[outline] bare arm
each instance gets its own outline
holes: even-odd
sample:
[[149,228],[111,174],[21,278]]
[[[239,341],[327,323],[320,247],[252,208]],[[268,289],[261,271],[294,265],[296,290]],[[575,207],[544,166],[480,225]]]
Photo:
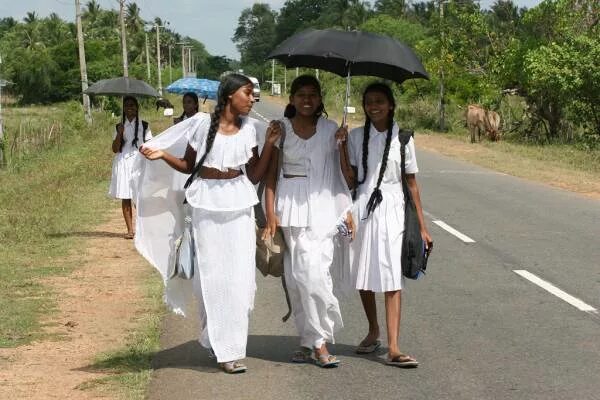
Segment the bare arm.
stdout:
[[188,144],[183,158],[178,158],[169,153],[162,150],[155,150],[142,146],[139,151],[149,160],[153,160],[162,159],[171,167],[180,172],[187,174],[191,173],[195,164],[196,156],[196,151]]
[[341,170],[346,182],[349,189],[353,189],[356,184],[356,177],[354,168],[351,166],[349,158],[347,144],[348,134],[347,127],[340,127],[337,131],[335,135],[337,141],[340,154],[340,164]]
[[276,229],[279,224],[278,218],[275,213],[275,194],[277,182],[277,169],[278,165],[279,149],[275,149],[272,154],[267,172],[265,178],[265,211],[267,223],[262,235],[263,239],[269,235],[274,236]]
[[115,138],[112,143],[112,149],[113,153],[117,153],[121,151],[122,144],[123,142],[124,128],[122,124],[117,125],[117,134]]
[[246,165],[246,172],[248,177],[253,184],[255,184],[262,180],[269,167],[273,152],[274,144],[279,138],[281,135],[281,127],[279,123],[272,121],[267,129],[265,143],[259,158],[257,148],[253,148],[253,156]]
[[432,239],[426,227],[420,198],[420,194],[418,186],[416,179],[415,174],[407,174],[406,177],[407,185],[415,205],[419,222],[421,233],[421,237],[425,242],[428,249],[433,243]]

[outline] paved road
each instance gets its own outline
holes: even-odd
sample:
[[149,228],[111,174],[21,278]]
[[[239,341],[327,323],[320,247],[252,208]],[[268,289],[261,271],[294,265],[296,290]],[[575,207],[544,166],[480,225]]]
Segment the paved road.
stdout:
[[[426,279],[410,283],[404,292],[401,349],[417,357],[422,364],[416,370],[402,370],[380,364],[381,354],[371,357],[360,357],[353,354],[353,349],[367,331],[357,295],[341,298],[345,326],[333,348],[343,361],[339,369],[322,370],[312,365],[294,365],[287,361],[297,345],[293,324],[279,322],[286,306],[277,279],[257,277],[258,291],[251,321],[246,374],[231,377],[218,371],[196,341],[196,322],[168,315],[163,325],[162,349],[154,359],[155,372],[148,393],[148,399],[393,399],[557,399],[600,400],[600,251],[600,203],[566,192],[501,174],[417,149],[420,171],[418,177],[429,226],[436,243]],[[281,107],[262,100],[254,109],[267,119],[281,116]],[[383,304],[379,303],[380,325],[384,328]],[[535,283],[536,277],[542,279],[547,290]]]

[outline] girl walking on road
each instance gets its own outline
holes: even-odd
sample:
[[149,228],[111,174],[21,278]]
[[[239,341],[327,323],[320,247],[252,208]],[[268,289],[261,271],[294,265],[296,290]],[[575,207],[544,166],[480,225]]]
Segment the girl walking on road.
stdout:
[[[385,300],[388,346],[389,350],[387,364],[402,367],[415,367],[419,363],[412,357],[401,353],[398,345],[401,313],[401,294],[403,283],[401,260],[402,240],[404,228],[404,199],[401,177],[401,160],[398,124],[394,122],[395,100],[389,85],[381,83],[375,83],[368,86],[363,94],[363,107],[366,117],[364,127],[354,129],[348,134],[345,129],[340,129],[338,137],[343,143],[342,169],[348,185],[356,190],[355,210],[358,222],[357,238],[350,246],[350,263],[354,283],[359,291],[364,310],[369,324],[369,331],[355,351],[360,354],[372,353],[381,346],[375,299],[375,293],[384,292]],[[425,224],[415,175],[418,171],[414,142],[412,137],[406,147],[405,169],[408,186],[416,207],[423,240],[431,247],[432,241]]]
[[112,165],[112,173],[109,191],[110,196],[117,199],[121,199],[122,203],[122,210],[127,230],[125,237],[127,239],[133,239],[134,235],[132,216],[132,202],[131,200],[133,196],[131,183],[132,169],[135,158],[142,143],[150,139],[152,135],[147,122],[140,119],[138,114],[139,108],[138,101],[133,97],[127,96],[123,98],[123,110],[121,123],[117,124],[113,135],[112,150],[115,154]]
[[[249,315],[253,307],[255,290],[255,260],[256,238],[253,207],[258,201],[253,184],[259,181],[267,169],[274,142],[279,138],[280,130],[275,125],[269,128],[265,145],[259,158],[255,127],[246,117],[254,103],[252,82],[242,75],[232,74],[225,77],[220,85],[217,104],[213,114],[199,113],[172,127],[157,138],[157,142],[184,133],[188,144],[182,159],[155,146],[154,141],[143,146],[141,152],[148,160],[162,160],[180,173],[191,174],[186,184],[185,197],[192,209],[192,227],[197,262],[194,276],[195,292],[200,304],[201,322],[200,343],[211,350],[225,372],[234,373],[246,371],[246,367],[240,360],[245,358]],[[140,242],[138,248],[148,258],[153,259],[152,246]],[[153,200],[150,195],[148,206],[151,210]]]
[[[313,362],[322,367],[336,367],[340,361],[329,353],[326,342],[334,343],[334,333],[343,326],[338,301],[332,291],[330,268],[333,262],[334,246],[333,235],[337,233],[336,226],[346,217],[351,206],[351,197],[340,170],[339,157],[335,136],[337,125],[323,116],[324,110],[319,82],[313,76],[303,75],[295,79],[291,86],[289,103],[285,110],[285,117],[282,121],[284,127],[282,139],[272,158],[266,179],[266,193],[265,197],[267,225],[262,235],[274,235],[277,226],[281,226],[287,249],[284,255],[284,273],[296,326],[300,339],[301,349],[294,354],[292,362]],[[277,177],[278,157],[282,157],[281,170]]]

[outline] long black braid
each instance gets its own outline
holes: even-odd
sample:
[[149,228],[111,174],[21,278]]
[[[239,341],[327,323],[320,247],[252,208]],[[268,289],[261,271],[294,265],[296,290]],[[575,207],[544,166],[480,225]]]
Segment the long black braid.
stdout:
[[229,96],[236,92],[241,87],[252,83],[247,77],[239,74],[231,74],[224,77],[219,86],[217,105],[215,107],[214,111],[211,115],[211,123],[207,135],[205,152],[193,169],[190,176],[183,187],[186,188],[192,183],[200,170],[206,158],[211,150],[218,131],[221,114],[225,108],[229,100]]
[[[129,100],[133,101],[135,103],[136,107],[135,124],[134,137],[132,141],[132,146],[137,148],[138,140],[139,118],[139,104],[136,98],[131,96],[124,96],[123,101],[122,124],[124,129],[126,117],[125,114],[125,102]],[[123,147],[125,143],[124,137],[121,143],[120,152],[122,152]],[[145,142],[145,137],[143,137],[143,142]],[[143,136],[145,136],[145,132],[143,132]]]
[[[388,122],[385,146],[376,186],[373,191],[367,203],[367,217],[374,211],[383,200],[383,196],[380,189],[380,186],[384,176],[386,168],[390,149],[394,123],[394,118],[395,102],[391,88],[387,85],[383,83],[375,83],[368,86],[365,90],[363,96],[363,107],[364,109],[366,94],[370,92],[379,92],[385,95],[392,106],[388,116]],[[367,117],[364,130],[362,159],[364,176],[362,181],[359,181],[359,184],[364,183],[367,174],[368,154],[368,148],[371,120]]]

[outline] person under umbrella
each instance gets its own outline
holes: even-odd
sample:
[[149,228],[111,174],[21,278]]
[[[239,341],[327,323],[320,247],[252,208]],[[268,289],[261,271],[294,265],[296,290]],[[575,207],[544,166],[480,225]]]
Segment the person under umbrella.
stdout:
[[[380,346],[375,297],[375,292],[384,292],[385,300],[388,346],[388,365],[403,367],[416,367],[419,363],[412,357],[401,353],[398,345],[401,310],[401,294],[404,284],[401,262],[402,243],[404,227],[404,196],[402,184],[399,126],[394,120],[395,100],[391,88],[383,83],[375,83],[368,86],[363,93],[363,107],[366,119],[363,127],[353,129],[349,134],[345,128],[340,128],[335,136],[342,142],[342,170],[349,186],[356,190],[355,211],[358,224],[357,239],[350,244],[350,269],[354,287],[358,289],[369,326],[368,334],[356,349],[360,355],[375,352]],[[411,137],[405,149],[406,158],[405,162],[406,180],[417,210],[423,240],[431,251],[432,239],[425,225],[418,187],[415,176],[418,171],[414,142]]]
[[[292,361],[299,363],[312,362],[323,368],[337,367],[339,360],[328,351],[327,343],[334,343],[334,333],[343,326],[338,300],[334,295],[330,272],[334,259],[334,236],[341,221],[348,219],[347,223],[352,227],[352,218],[348,212],[352,205],[350,193],[340,170],[340,162],[335,137],[338,124],[327,119],[322,100],[320,85],[315,76],[301,75],[292,82],[288,106],[285,110],[285,118],[281,121],[285,129],[277,150],[273,155],[266,178],[265,206],[267,222],[263,235],[274,235],[277,226],[281,226],[287,248],[284,254],[284,274],[297,330],[300,337],[300,349],[292,356]],[[282,158],[280,175],[276,174],[279,156]]]
[[173,119],[174,125],[189,118],[199,112],[199,101],[198,97],[196,93],[190,92],[186,92],[183,96],[182,100],[183,110],[182,114],[178,117]]
[[111,147],[114,154],[115,153],[112,164],[112,172],[109,190],[109,195],[116,199],[121,199],[123,216],[126,224],[127,232],[124,237],[127,239],[133,239],[134,235],[132,212],[132,202],[131,200],[133,196],[131,183],[132,169],[136,155],[139,153],[138,148],[146,141],[152,138],[152,134],[148,123],[139,117],[139,105],[135,97],[126,95],[123,99],[122,121],[116,125]]

